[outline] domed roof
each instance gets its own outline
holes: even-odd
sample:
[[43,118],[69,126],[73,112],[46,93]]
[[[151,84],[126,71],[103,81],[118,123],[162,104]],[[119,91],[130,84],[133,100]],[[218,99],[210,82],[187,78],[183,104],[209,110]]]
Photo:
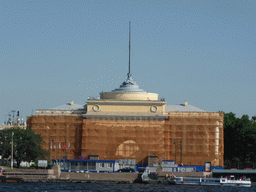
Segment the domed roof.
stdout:
[[127,79],[120,85],[120,87],[115,89],[110,92],[115,93],[147,93],[147,92],[141,89],[140,89],[138,84],[132,80],[131,75],[128,75]]
[[120,87],[113,90],[109,92],[101,92],[100,95],[100,99],[104,99],[121,100],[158,100],[158,94],[154,93],[150,93],[145,91],[144,90],[139,88],[139,85],[135,84],[137,83],[133,81],[130,74],[128,73],[127,79],[120,85]]

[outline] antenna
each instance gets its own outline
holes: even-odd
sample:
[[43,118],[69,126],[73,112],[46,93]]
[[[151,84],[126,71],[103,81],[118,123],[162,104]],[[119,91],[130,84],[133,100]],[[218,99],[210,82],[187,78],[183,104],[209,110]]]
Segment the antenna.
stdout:
[[129,70],[127,75],[129,79],[131,75],[130,72],[130,50],[131,46],[130,46],[131,32],[131,23],[129,20]]

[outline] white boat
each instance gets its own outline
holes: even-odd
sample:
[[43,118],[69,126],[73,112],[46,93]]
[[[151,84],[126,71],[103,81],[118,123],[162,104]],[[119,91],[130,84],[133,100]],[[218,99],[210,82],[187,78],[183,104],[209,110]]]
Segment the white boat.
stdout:
[[245,187],[251,187],[251,183],[250,179],[241,179],[237,180],[226,178],[208,178],[188,177],[180,177],[170,178],[170,177],[163,179],[158,178],[156,174],[151,174],[146,171],[142,174],[142,181],[146,183],[161,183],[166,184],[185,185],[192,185],[211,186],[221,186],[219,185],[226,186]]
[[220,179],[218,178],[206,178],[190,177],[176,177],[175,180],[176,180],[175,184],[180,185],[196,185],[211,186],[220,185]]
[[185,177],[177,177],[173,180],[175,180],[175,184],[180,185],[194,185],[211,186],[216,186],[221,185],[226,186],[243,187],[251,187],[251,183],[250,179],[240,179],[238,180],[226,178],[203,178]]
[[241,179],[237,180],[226,178],[221,178],[220,180],[220,184],[224,186],[232,186],[247,187],[251,187],[251,180],[249,179]]
[[219,186],[217,185],[230,186],[247,187],[251,187],[251,183],[250,179],[241,179],[237,180],[226,178],[202,178],[184,177],[176,177],[175,182],[175,184],[180,185],[194,185],[211,186],[215,186],[213,185]]

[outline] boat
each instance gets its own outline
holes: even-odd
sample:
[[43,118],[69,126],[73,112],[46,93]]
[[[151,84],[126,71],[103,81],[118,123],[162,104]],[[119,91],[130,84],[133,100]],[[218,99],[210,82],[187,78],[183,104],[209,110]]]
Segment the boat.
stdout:
[[146,169],[141,176],[143,184],[144,183],[149,183],[154,184],[158,183],[167,184],[175,184],[175,181],[171,181],[170,178],[166,177],[168,176],[163,177],[159,177],[158,174],[154,173],[149,173],[151,172]]
[[145,183],[149,183],[153,184],[158,183],[166,184],[179,185],[191,185],[210,186],[226,186],[245,187],[251,187],[251,183],[250,179],[243,178],[243,179],[240,178],[239,180],[231,179],[233,177],[219,178],[213,178],[199,177],[201,178],[195,177],[177,177],[173,175],[170,177],[166,176],[164,177],[160,177],[156,174],[145,171],[142,175],[142,182]]
[[195,177],[176,177],[175,180],[175,184],[180,185],[194,185],[211,186],[215,186],[220,185],[220,179],[218,178],[203,178],[199,177],[201,178]]
[[15,178],[6,176],[0,176],[0,183],[12,183],[10,182],[18,183],[23,182],[23,179],[19,178]]
[[235,179],[235,177],[234,176],[230,176],[230,177],[221,178],[220,180],[220,184],[224,186],[232,186],[247,187],[251,187],[251,182],[250,178],[241,177],[240,179]]

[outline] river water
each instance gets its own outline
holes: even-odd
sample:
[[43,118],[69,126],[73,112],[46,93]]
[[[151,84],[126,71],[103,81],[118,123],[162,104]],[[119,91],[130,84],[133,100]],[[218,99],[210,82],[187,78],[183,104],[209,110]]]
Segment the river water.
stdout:
[[107,192],[114,191],[118,191],[131,192],[135,191],[148,192],[160,192],[165,191],[182,192],[199,191],[215,192],[220,191],[220,192],[224,191],[233,192],[243,192],[256,191],[256,185],[252,185],[252,188],[236,187],[212,186],[194,186],[176,185],[154,184],[122,184],[100,183],[76,183],[68,182],[50,183],[46,183],[38,182],[36,183],[0,183],[0,191],[7,192],[25,191],[34,192],[34,191],[53,192],[61,191],[68,192],[79,192],[86,191],[91,192],[102,191]]

